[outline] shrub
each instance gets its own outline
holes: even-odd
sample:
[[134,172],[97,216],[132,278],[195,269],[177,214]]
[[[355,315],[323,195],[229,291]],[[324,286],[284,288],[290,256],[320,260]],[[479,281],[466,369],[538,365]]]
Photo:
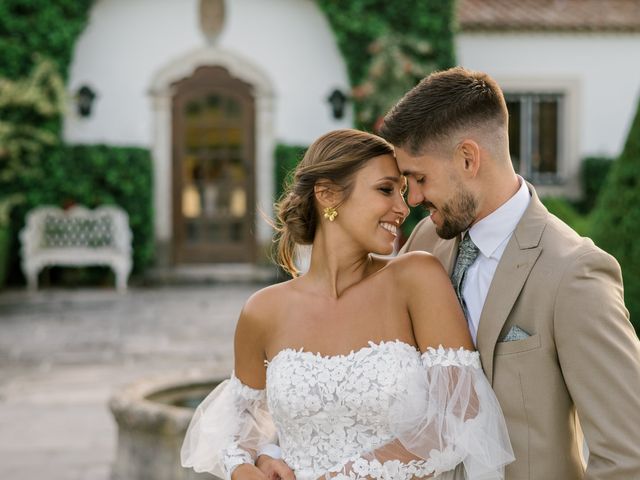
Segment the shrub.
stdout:
[[275,177],[276,181],[275,192],[275,200],[278,201],[284,192],[284,188],[298,163],[301,161],[308,147],[287,145],[283,144],[278,144],[275,153],[276,172]]
[[626,305],[630,312],[636,331],[640,332],[640,207],[640,137],[640,105],[639,105],[623,150],[620,156],[614,163],[594,209],[594,219],[592,235],[597,244],[617,258],[621,265],[623,273]]
[[613,164],[613,159],[608,157],[586,157],[581,164],[581,181],[583,189],[583,200],[581,206],[583,212],[588,212],[592,210],[595,204],[605,182],[608,174]]
[[568,200],[562,197],[546,197],[541,199],[542,202],[549,211],[551,213],[563,221],[576,231],[580,236],[587,236],[590,232],[590,215],[580,213],[576,207]]

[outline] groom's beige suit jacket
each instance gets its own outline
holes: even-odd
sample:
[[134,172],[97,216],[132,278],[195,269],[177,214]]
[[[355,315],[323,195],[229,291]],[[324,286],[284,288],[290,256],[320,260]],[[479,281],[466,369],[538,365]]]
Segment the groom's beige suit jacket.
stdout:
[[[529,184],[532,198],[505,250],[493,278],[480,318],[477,337],[477,345],[485,373],[493,387],[504,412],[516,460],[506,468],[506,480],[640,480],[640,346],[625,309],[620,267],[614,258],[596,247],[591,240],[579,236],[565,224],[548,212]],[[445,240],[438,238],[431,219],[427,218],[417,225],[402,251],[424,250],[436,256],[451,275],[455,261],[459,239]],[[501,341],[512,326],[518,326],[530,334],[528,338],[506,342]],[[591,452],[585,470],[582,459],[582,429]]]

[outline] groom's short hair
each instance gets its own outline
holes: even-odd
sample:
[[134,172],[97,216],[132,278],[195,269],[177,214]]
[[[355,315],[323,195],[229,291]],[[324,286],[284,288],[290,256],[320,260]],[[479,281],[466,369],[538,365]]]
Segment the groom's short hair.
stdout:
[[488,74],[459,67],[433,73],[425,78],[405,95],[386,115],[380,130],[380,135],[394,145],[408,150],[414,154],[420,153],[425,147],[444,141],[455,132],[478,127],[507,128],[508,114],[505,99],[499,86]]

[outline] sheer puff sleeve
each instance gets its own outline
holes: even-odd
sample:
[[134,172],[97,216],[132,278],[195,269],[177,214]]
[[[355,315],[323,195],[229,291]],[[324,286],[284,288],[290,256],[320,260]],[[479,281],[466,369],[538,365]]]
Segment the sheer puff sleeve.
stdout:
[[385,480],[389,479],[436,478],[445,472],[451,472],[462,462],[467,480],[500,480],[504,478],[504,467],[515,459],[513,454],[502,412],[495,396],[482,370],[478,353],[462,349],[455,350],[440,347],[436,349],[430,348],[421,355],[422,369],[409,373],[405,387],[391,401],[388,420],[394,440],[372,451],[348,459],[332,468],[324,477],[336,480],[377,479]]
[[230,379],[223,382],[210,393],[197,408],[189,425],[181,451],[181,462],[183,467],[191,467],[197,472],[207,472],[222,478],[229,479],[234,468],[244,463],[253,463],[257,452],[263,445],[274,442],[276,435],[276,429],[267,407],[265,390],[257,390],[244,385],[233,373]]

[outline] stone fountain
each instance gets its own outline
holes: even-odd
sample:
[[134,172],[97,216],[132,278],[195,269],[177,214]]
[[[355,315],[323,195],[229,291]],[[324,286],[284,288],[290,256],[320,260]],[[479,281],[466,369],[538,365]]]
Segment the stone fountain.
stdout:
[[199,474],[180,465],[180,449],[190,420],[196,407],[213,388],[225,378],[213,378],[197,374],[144,380],[131,385],[116,393],[109,402],[109,406],[118,426],[118,441],[117,452],[112,472],[112,480],[209,480],[216,478],[209,474]]

